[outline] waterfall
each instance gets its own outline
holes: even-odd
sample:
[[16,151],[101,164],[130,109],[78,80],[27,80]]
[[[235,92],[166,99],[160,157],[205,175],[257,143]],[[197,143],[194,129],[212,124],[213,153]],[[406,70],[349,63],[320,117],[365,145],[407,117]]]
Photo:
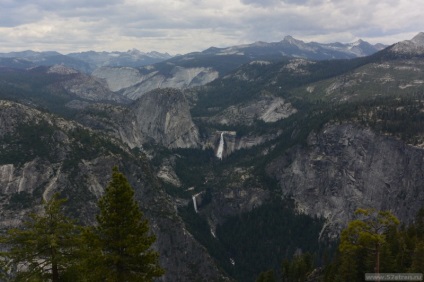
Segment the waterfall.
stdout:
[[196,199],[196,195],[193,195],[192,197],[194,209],[197,214],[198,212]]
[[224,137],[223,139],[224,132],[221,132],[220,141],[218,149],[216,155],[216,157],[222,160],[222,156],[224,148]]

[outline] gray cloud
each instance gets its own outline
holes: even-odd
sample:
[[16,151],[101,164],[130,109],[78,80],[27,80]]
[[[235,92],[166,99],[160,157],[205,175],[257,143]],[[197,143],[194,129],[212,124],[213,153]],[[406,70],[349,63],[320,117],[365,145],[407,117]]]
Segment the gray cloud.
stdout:
[[258,6],[268,7],[269,6],[273,6],[277,5],[281,3],[281,0],[262,0],[264,1],[258,0],[242,0],[240,1],[244,4]]
[[243,0],[239,1],[217,0],[79,0],[1,0],[0,5],[0,52],[16,50],[24,48],[58,50],[71,52],[90,49],[103,50],[126,50],[135,47],[145,51],[154,50],[181,53],[205,49],[212,45],[221,47],[258,41],[279,41],[287,34],[306,41],[353,41],[361,38],[372,41],[383,41],[392,43],[400,39],[408,39],[411,34],[418,33],[424,22],[420,12],[421,0],[391,0],[383,1],[363,0],[359,1],[301,0]]
[[273,7],[284,4],[296,5],[300,6],[307,5],[307,4],[312,6],[321,3],[326,0],[241,0],[242,3],[247,5],[251,5],[261,7]]

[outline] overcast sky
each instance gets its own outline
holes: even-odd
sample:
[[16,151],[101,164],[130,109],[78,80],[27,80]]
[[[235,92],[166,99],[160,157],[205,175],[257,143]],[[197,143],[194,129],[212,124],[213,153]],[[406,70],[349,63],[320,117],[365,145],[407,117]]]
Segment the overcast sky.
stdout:
[[54,50],[64,53],[92,50],[101,51],[124,51],[134,48],[147,52],[152,50],[174,54],[205,50],[210,46],[223,47],[260,41],[272,42],[281,41],[287,34],[307,42],[353,42],[360,38],[369,42],[390,44],[403,40],[410,39],[419,32],[424,30],[424,1],[418,0],[232,0],[0,0],[0,52],[19,51],[31,49],[38,51]]

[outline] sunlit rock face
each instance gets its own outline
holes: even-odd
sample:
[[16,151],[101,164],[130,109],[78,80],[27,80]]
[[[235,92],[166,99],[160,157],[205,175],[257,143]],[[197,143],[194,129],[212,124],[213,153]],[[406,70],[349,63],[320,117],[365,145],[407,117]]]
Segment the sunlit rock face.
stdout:
[[120,94],[130,99],[135,100],[139,98],[148,92],[160,88],[173,88],[182,89],[204,85],[218,78],[220,74],[215,70],[208,67],[185,68],[178,66],[171,67],[171,71],[167,72],[155,69],[155,66],[146,66],[139,70],[134,68],[126,67],[115,68],[109,67],[103,67],[98,69],[93,72],[94,76],[105,80],[110,89],[115,92],[119,91]]
[[248,102],[230,106],[211,118],[207,121],[224,125],[238,125],[242,124],[247,125],[252,125],[255,121],[260,120],[267,123],[272,123],[286,118],[296,113],[297,109],[293,107],[291,103],[287,102],[282,98],[271,95],[260,95],[258,98]]
[[168,89],[160,89],[152,91],[144,95],[132,104],[127,111],[124,112],[120,122],[119,133],[123,141],[133,147],[140,146],[144,143],[151,141],[165,146],[169,148],[190,148],[197,147],[199,142],[199,133],[191,118],[188,104],[183,94],[179,90],[167,88]]

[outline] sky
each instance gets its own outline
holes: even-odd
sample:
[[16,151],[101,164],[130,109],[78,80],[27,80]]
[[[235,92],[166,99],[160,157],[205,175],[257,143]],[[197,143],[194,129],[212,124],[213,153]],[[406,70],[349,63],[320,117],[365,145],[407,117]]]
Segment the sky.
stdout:
[[31,50],[40,51],[57,51],[63,54],[92,50],[99,51],[126,51],[133,48],[146,52],[152,51],[167,52],[173,55],[204,50],[212,46],[225,47],[262,41],[269,42],[279,42],[288,34],[307,43],[313,41],[322,43],[337,42],[347,43],[362,39],[371,43],[391,44],[411,38],[424,29],[424,2],[420,0],[199,0],[0,0],[0,52]]

